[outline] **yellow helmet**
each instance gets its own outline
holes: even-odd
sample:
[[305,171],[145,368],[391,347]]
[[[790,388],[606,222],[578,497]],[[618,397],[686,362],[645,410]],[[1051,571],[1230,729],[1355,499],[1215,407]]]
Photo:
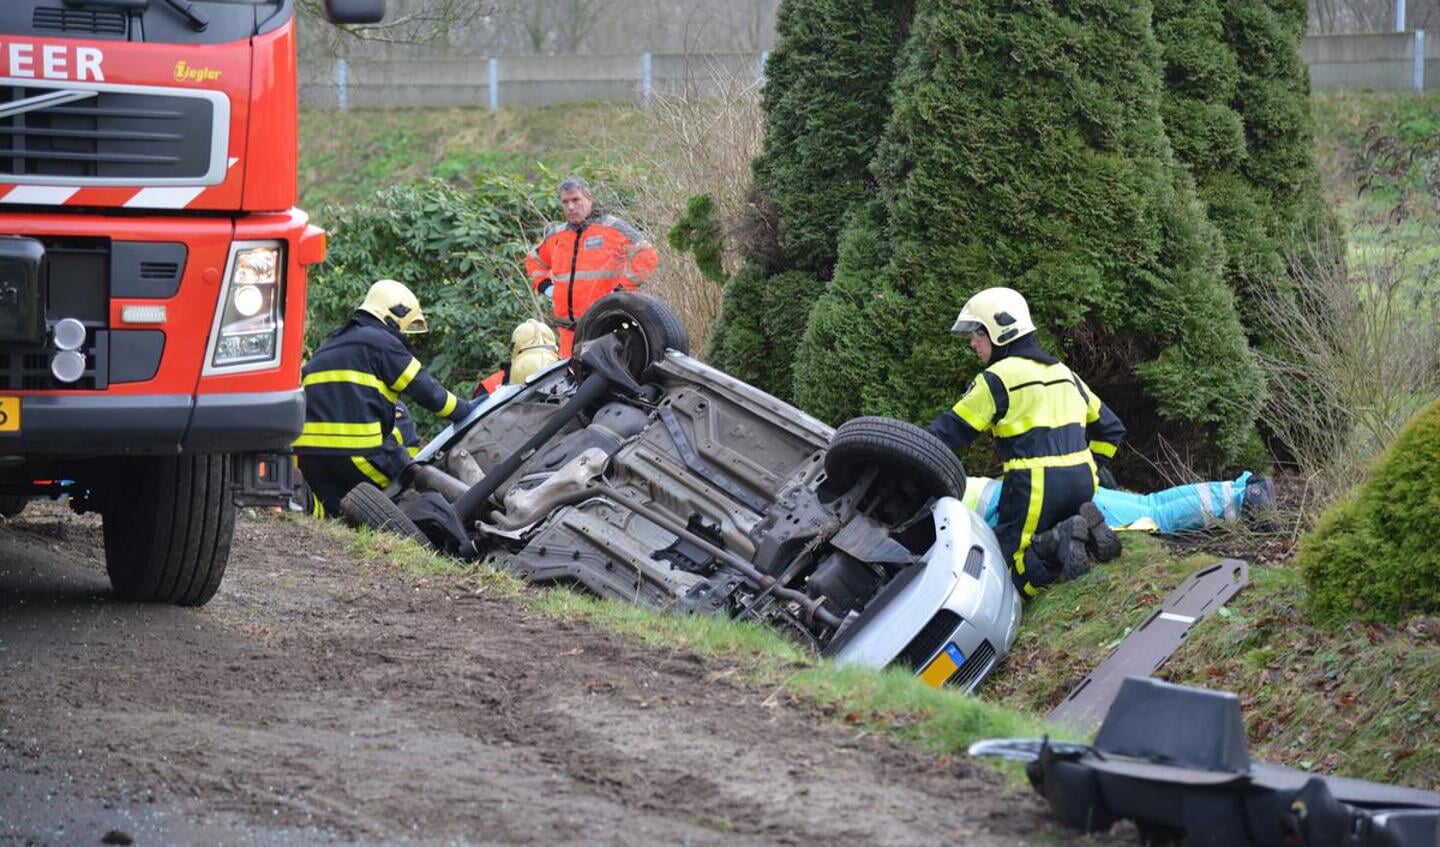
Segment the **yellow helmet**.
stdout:
[[964,305],[952,328],[952,332],[970,334],[984,329],[994,345],[1002,346],[1035,331],[1026,299],[1018,292],[1005,286],[985,289],[971,297]]
[[367,313],[406,334],[416,334],[428,332],[428,326],[417,298],[403,283],[389,279],[380,279],[371,286],[359,310]]
[[560,357],[556,335],[549,325],[539,320],[531,319],[519,324],[512,333],[511,363],[509,380],[510,384],[522,384],[533,374],[559,361]]

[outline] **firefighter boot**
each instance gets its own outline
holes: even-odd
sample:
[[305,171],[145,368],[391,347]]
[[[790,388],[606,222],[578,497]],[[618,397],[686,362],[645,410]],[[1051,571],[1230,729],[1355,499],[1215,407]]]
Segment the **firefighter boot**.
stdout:
[[1089,527],[1084,518],[1077,515],[1065,520],[1043,533],[1035,535],[1026,554],[1027,573],[1037,569],[1050,575],[1048,582],[1074,579],[1090,571],[1090,563],[1085,547]]
[[1087,536],[1085,546],[1090,557],[1100,563],[1108,562],[1118,557],[1122,551],[1121,541],[1117,533],[1108,525],[1098,507],[1092,501],[1080,505],[1079,516],[1085,520],[1087,525]]

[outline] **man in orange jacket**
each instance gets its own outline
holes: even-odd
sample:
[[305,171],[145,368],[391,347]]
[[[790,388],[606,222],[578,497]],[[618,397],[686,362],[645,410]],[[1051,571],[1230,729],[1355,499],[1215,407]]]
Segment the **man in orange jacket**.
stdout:
[[584,179],[571,176],[560,183],[559,194],[566,221],[550,225],[541,242],[527,255],[526,264],[532,285],[537,292],[551,299],[559,331],[561,356],[570,357],[574,325],[582,314],[598,299],[617,290],[632,290],[639,287],[652,275],[658,264],[658,252],[642,233],[624,220],[594,208],[592,192]]

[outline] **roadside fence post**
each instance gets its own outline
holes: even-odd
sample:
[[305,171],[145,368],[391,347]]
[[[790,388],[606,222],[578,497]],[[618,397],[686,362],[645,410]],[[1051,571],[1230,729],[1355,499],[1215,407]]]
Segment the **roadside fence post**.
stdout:
[[641,95],[642,105],[647,108],[651,107],[653,96],[653,58],[652,53],[647,51],[641,55]]
[[488,107],[491,112],[498,111],[500,104],[500,63],[498,58],[488,58],[487,67],[488,97]]
[[1406,0],[1396,0],[1395,5],[1395,32],[1403,32],[1406,27]]
[[1425,89],[1425,30],[1417,29],[1414,35],[1414,53],[1412,69],[1412,83],[1413,91],[1418,94],[1423,93]]
[[344,112],[348,111],[349,105],[348,78],[348,61],[342,57],[337,57],[334,70],[337,88],[337,107],[339,111]]

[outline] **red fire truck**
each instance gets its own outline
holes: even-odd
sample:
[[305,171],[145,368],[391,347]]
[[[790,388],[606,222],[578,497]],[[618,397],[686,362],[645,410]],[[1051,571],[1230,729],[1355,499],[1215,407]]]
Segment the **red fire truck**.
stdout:
[[[14,514],[31,496],[67,496],[73,507],[102,515],[107,570],[117,594],[133,599],[199,606],[214,596],[226,568],[237,505],[285,502],[290,490],[289,446],[301,431],[305,406],[299,382],[307,268],[325,258],[325,234],[297,209],[297,96],[294,0],[2,0],[0,12],[0,508]],[[325,0],[326,16],[335,23],[369,23],[383,15],[383,0]]]

